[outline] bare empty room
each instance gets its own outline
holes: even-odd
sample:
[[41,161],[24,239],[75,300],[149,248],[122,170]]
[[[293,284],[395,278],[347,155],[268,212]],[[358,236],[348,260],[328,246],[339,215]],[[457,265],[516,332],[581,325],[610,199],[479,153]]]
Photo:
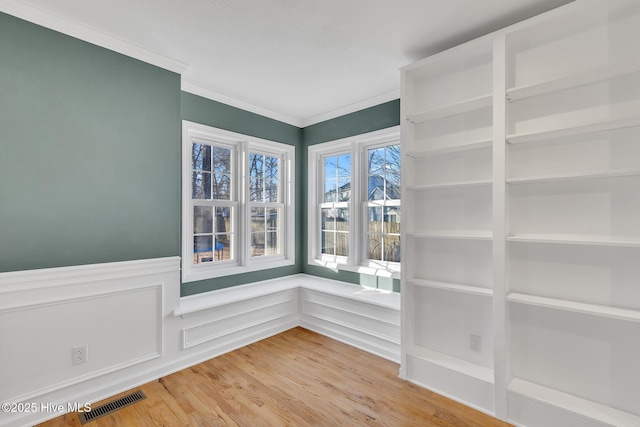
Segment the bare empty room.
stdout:
[[640,0],[433,0],[325,2],[201,0],[191,1],[0,0],[0,426],[127,425],[329,426],[334,425],[437,426],[640,426],[640,152]]

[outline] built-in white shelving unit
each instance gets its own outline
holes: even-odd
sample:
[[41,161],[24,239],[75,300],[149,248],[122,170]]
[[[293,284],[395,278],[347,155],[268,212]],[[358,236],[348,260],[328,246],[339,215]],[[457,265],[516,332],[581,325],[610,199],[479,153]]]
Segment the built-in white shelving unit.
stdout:
[[403,69],[402,115],[403,179],[403,349],[401,373],[402,377],[521,426],[640,426],[640,238],[640,48],[640,0],[613,0],[605,2],[579,0],[569,5],[425,59]]
[[[414,315],[405,316],[405,349],[402,370],[405,377],[414,382],[450,396],[465,396],[457,398],[475,407],[492,413],[494,407],[494,383],[492,329],[492,201],[493,44],[491,40],[472,44],[458,52],[446,52],[428,59],[424,63],[404,70],[405,93],[402,100],[404,113],[403,130],[404,165],[405,189],[403,203],[406,226],[404,256],[403,268],[405,301],[413,301],[406,309]],[[479,339],[479,344],[471,349],[471,339]]]

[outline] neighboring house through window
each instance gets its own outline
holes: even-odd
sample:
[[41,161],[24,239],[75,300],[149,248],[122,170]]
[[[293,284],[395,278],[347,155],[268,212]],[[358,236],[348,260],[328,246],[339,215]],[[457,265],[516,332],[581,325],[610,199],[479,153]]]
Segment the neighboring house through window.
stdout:
[[398,277],[401,259],[400,246],[401,205],[400,196],[401,159],[398,127],[312,146],[309,149],[309,210],[310,216],[309,239],[309,262],[335,268]]

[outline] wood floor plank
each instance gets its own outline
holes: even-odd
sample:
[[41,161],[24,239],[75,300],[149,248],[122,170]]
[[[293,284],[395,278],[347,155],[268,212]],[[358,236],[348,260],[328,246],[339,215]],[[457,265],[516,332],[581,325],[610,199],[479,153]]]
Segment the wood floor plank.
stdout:
[[[233,426],[237,427],[318,426],[380,426],[503,427],[509,425],[480,412],[398,378],[398,365],[355,348],[301,328],[295,328],[276,336],[263,340],[144,385],[140,388],[148,398],[92,422],[86,427],[152,426]],[[40,425],[41,427],[80,426],[77,414],[67,414]],[[94,407],[130,392],[129,391],[92,405]]]

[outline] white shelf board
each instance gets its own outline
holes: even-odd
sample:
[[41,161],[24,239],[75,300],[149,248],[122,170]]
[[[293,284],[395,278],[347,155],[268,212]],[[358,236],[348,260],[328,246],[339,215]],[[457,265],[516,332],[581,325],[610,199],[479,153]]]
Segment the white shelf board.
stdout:
[[542,234],[520,234],[506,237],[508,241],[516,242],[535,243],[567,244],[576,245],[606,246],[619,247],[640,247],[640,239],[626,239],[618,237],[610,237],[583,235]]
[[593,133],[606,131],[636,126],[640,126],[640,117],[631,117],[627,118],[614,120],[593,122],[575,126],[540,132],[520,133],[507,135],[506,140],[508,144],[515,144],[546,140],[551,139]]
[[427,190],[446,189],[455,188],[466,188],[484,186],[492,186],[492,180],[475,180],[473,181],[467,181],[455,182],[436,184],[420,185],[412,186],[407,186],[408,190],[418,191]]
[[484,366],[465,360],[439,352],[415,345],[409,345],[407,348],[407,353],[412,356],[417,357],[426,361],[443,367],[469,376],[490,384],[494,384],[494,375],[493,370]]
[[618,64],[608,65],[598,67],[556,79],[511,88],[506,91],[507,100],[511,101],[515,101],[541,95],[563,90],[582,86],[633,73],[640,71],[640,60],[635,60]]
[[436,231],[424,232],[407,232],[407,235],[410,236],[423,238],[442,239],[450,239],[473,240],[485,240],[489,241],[492,240],[492,235],[490,231],[484,232],[476,232],[453,230],[443,231],[434,232]]
[[535,306],[562,310],[571,312],[580,313],[626,321],[640,322],[640,311],[586,303],[577,302],[546,297],[537,296],[519,293],[510,292],[507,296],[507,301],[512,302]]
[[598,421],[603,423],[623,427],[640,426],[640,418],[636,415],[581,398],[577,396],[540,385],[518,378],[513,378],[509,384],[508,389],[511,392],[540,402],[550,406],[560,408]]
[[407,151],[406,155],[410,157],[417,158],[432,156],[442,155],[461,152],[470,151],[492,147],[493,142],[490,138],[462,144],[449,146],[419,150],[415,150]]
[[488,288],[451,283],[435,281],[417,278],[411,278],[406,281],[417,285],[425,287],[471,294],[475,295],[492,297],[493,293],[493,290]]
[[457,115],[491,106],[493,99],[493,94],[489,93],[484,95],[458,102],[427,110],[413,113],[410,112],[406,115],[408,120],[413,123],[420,123],[440,118]]
[[620,170],[600,171],[596,171],[580,173],[575,173],[541,176],[536,176],[520,178],[513,178],[507,179],[507,183],[512,184],[520,184],[542,182],[548,182],[563,181],[583,179],[589,179],[608,178],[619,177],[636,176],[640,175],[640,169],[618,169]]

